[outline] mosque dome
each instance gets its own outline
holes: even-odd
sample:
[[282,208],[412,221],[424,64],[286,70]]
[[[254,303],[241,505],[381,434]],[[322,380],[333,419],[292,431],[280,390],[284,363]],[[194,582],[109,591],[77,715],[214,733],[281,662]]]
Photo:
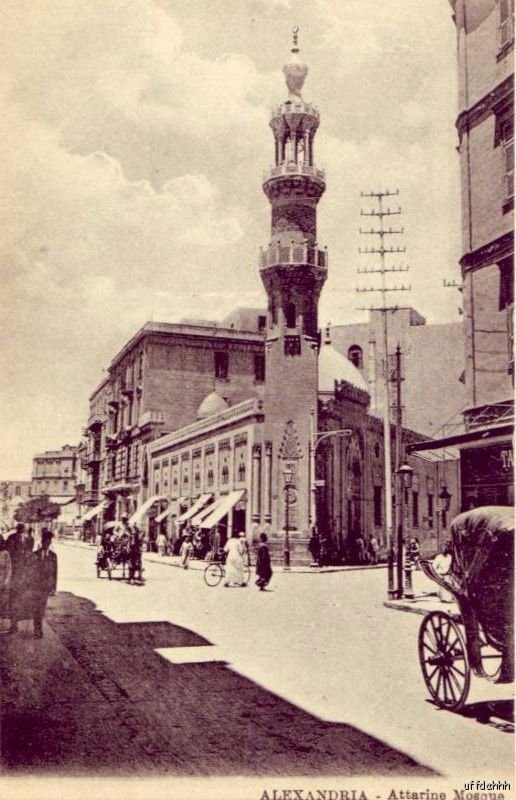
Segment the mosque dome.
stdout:
[[199,407],[197,413],[197,419],[204,419],[221,412],[225,410],[229,407],[226,401],[214,390],[204,398]]
[[340,353],[332,346],[329,334],[329,328],[327,328],[325,340],[320,349],[318,360],[318,390],[319,394],[329,394],[333,395],[335,387],[335,381],[344,381],[369,395],[369,390],[366,382],[360,371],[352,364],[350,360]]

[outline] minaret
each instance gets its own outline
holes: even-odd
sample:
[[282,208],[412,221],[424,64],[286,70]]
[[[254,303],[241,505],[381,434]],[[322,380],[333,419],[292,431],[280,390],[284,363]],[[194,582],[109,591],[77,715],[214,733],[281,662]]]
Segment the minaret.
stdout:
[[[287,100],[274,110],[270,123],[274,135],[275,163],[265,175],[263,189],[271,204],[271,242],[260,254],[260,272],[268,297],[268,322],[266,344],[265,434],[269,443],[269,460],[271,503],[264,497],[264,508],[269,507],[272,531],[280,532],[285,525],[285,500],[288,500],[289,529],[293,530],[294,551],[297,537],[303,538],[309,531],[309,452],[311,411],[317,413],[318,301],[327,273],[327,251],[317,248],[316,215],[317,204],[325,189],[325,175],[314,163],[314,139],[319,123],[319,110],[302,99],[301,93],[308,69],[299,57],[298,28],[294,28],[291,56],[283,68],[289,93]],[[285,492],[285,468],[292,473],[293,489]]]

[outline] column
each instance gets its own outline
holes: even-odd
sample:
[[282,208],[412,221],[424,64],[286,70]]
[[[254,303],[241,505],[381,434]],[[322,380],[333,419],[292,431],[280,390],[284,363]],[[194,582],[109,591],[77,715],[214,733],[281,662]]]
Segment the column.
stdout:
[[264,521],[270,523],[272,518],[271,511],[272,500],[271,493],[272,458],[272,442],[268,441],[265,444],[265,466],[264,489]]
[[254,444],[252,450],[252,522],[260,522],[261,510],[261,505],[260,501],[261,497],[261,444]]

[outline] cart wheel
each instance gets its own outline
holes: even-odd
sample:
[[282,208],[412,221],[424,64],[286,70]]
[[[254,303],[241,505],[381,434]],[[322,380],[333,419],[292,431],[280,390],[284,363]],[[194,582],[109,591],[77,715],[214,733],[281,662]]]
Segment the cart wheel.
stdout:
[[447,613],[437,611],[427,615],[422,622],[419,633],[419,658],[424,679],[431,696],[438,706],[452,710],[458,710],[464,705],[470,688],[470,667],[465,640],[460,629]]
[[224,573],[223,569],[221,565],[217,563],[208,564],[204,571],[204,579],[206,584],[211,587],[217,586],[221,581],[223,577]]

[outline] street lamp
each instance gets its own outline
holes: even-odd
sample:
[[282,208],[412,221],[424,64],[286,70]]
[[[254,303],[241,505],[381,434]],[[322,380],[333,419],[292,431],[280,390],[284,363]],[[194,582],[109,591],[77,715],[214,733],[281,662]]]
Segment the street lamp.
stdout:
[[286,463],[283,470],[284,482],[285,506],[285,531],[284,554],[284,570],[290,570],[290,553],[289,530],[289,511],[290,493],[293,488],[293,482],[294,472],[292,466]]
[[447,486],[444,482],[438,496],[439,500],[439,508],[441,512],[441,517],[442,527],[443,531],[447,525],[447,512],[449,511],[451,499],[452,496],[448,490]]
[[[411,489],[412,485],[413,471],[409,464],[405,462],[398,468],[397,473],[402,490],[401,495],[401,518],[397,533],[397,571],[398,597],[402,598],[404,595],[409,598],[414,596],[412,585],[412,566],[410,549],[407,541],[405,569],[403,565],[404,544],[406,539],[406,531],[407,523],[406,516],[408,509],[408,505],[406,501],[406,492]],[[405,585],[404,590],[402,585],[403,575],[403,571],[405,576]]]

